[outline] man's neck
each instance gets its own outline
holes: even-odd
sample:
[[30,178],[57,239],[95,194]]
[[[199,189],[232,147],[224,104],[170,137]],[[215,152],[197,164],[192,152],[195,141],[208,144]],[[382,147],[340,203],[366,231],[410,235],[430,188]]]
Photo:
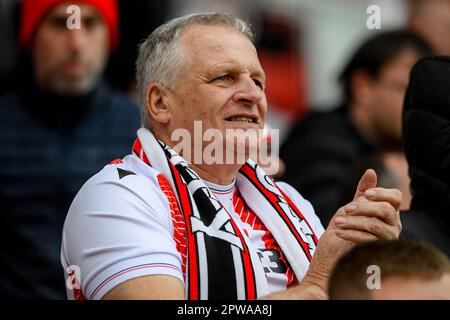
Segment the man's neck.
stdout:
[[[228,185],[232,183],[242,165],[243,164],[209,164],[203,163],[204,159],[202,158],[202,163],[199,164],[192,160],[189,164],[192,169],[203,179],[210,182],[220,185]],[[164,143],[172,148],[178,144],[171,141],[170,135],[166,134],[162,134],[158,129],[154,128],[153,133],[156,138],[160,140]],[[192,159],[187,159],[181,151],[180,154],[186,161],[195,159],[191,153]]]
[[236,176],[239,170],[242,165],[236,165],[218,164],[214,165],[200,164],[196,164],[192,163],[190,165],[193,170],[203,179],[210,182],[220,185],[228,185],[232,183]]
[[370,141],[377,142],[375,131],[371,124],[368,113],[364,109],[362,106],[351,103],[349,106],[349,116],[352,123],[359,133],[364,137]]
[[372,123],[370,117],[366,111],[363,107],[353,104],[350,107],[350,115],[351,121],[359,133],[368,141],[381,147],[386,150],[390,150],[395,151],[401,149],[401,141],[392,138],[387,136],[383,136],[380,132],[378,132]]

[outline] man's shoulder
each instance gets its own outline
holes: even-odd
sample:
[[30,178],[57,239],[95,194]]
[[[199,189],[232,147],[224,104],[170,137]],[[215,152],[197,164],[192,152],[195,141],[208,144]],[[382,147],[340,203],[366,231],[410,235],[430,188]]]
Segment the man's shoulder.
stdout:
[[[149,182],[157,181],[157,177],[160,173],[152,167],[146,164],[138,157],[132,154],[126,156],[122,159],[117,159],[109,163],[102,168],[97,174],[93,176],[94,181],[109,182],[115,182],[119,181],[122,183],[126,183],[130,181]],[[125,179],[128,177],[133,177],[133,179]]]
[[[360,150],[364,148],[366,142],[343,112],[336,111],[330,112],[315,112],[313,113],[294,127],[280,150],[280,155],[286,162],[290,156],[296,158],[308,155],[309,160],[319,155],[319,159],[332,159],[335,161],[334,157],[353,158],[355,154],[359,154]],[[303,152],[298,151],[303,150]]]
[[293,187],[287,183],[282,181],[277,181],[276,184],[286,195],[295,205],[300,211],[311,226],[318,237],[320,237],[324,230],[319,218],[317,216],[313,207],[311,203],[306,199]]
[[307,200],[293,187],[289,184],[283,181],[277,181],[276,184],[280,190],[288,196],[290,200],[292,200],[296,205],[306,209],[308,211],[315,215],[314,210],[314,209],[308,200]]
[[6,93],[0,96],[0,109],[4,109],[4,110],[8,109],[8,113],[13,112],[17,112],[21,110],[16,108],[22,105],[20,92],[18,90],[14,90]]
[[335,110],[331,111],[316,111],[311,113],[304,119],[299,122],[292,130],[292,134],[297,137],[306,136],[331,136],[352,135],[355,133],[350,120],[342,110]]
[[147,165],[140,159],[134,155],[129,155],[122,159],[113,161],[107,165],[100,171],[89,179],[80,190],[75,198],[74,202],[87,201],[92,198],[99,198],[106,199],[112,197],[123,196],[124,199],[135,199],[150,204],[154,201],[164,199],[163,194],[159,186],[159,182],[158,178],[159,172],[153,168]]
[[102,84],[99,89],[99,93],[95,110],[100,111],[100,117],[103,118],[104,114],[108,114],[108,121],[114,128],[114,124],[119,124],[125,131],[129,128],[138,128],[140,125],[140,117],[139,108],[135,102],[132,99],[116,89],[106,85]]
[[132,109],[138,112],[138,107],[136,103],[129,97],[120,91],[116,89],[105,84],[100,84],[100,95],[102,99],[110,102],[104,106],[117,110],[128,109]]

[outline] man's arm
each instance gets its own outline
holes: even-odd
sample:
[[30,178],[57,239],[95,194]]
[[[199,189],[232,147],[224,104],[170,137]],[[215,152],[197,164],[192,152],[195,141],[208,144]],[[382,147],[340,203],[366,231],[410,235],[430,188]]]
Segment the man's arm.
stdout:
[[[304,300],[327,299],[327,287],[329,275],[337,260],[353,246],[358,243],[378,239],[397,239],[401,230],[401,226],[398,209],[402,198],[401,193],[395,189],[376,188],[376,175],[373,170],[369,170],[363,176],[357,189],[354,201],[338,210],[326,231],[321,237],[307,273],[301,284],[288,290],[268,295],[261,299],[295,299]],[[111,290],[105,295],[105,299],[185,299],[184,287],[180,280],[169,276],[146,276],[127,281]],[[339,222],[339,217],[346,219],[344,223]],[[369,190],[374,191],[376,195],[371,195]]]
[[327,299],[328,280],[334,266],[338,259],[356,244],[377,239],[398,239],[402,228],[399,215],[399,209],[402,198],[401,192],[396,189],[376,188],[377,178],[374,170],[368,170],[361,179],[356,191],[353,202],[339,209],[334,216],[325,232],[320,239],[312,260],[307,274],[301,284],[291,289],[266,296],[262,299]]
[[124,300],[128,299],[139,300],[181,300],[185,299],[184,284],[178,279],[174,277],[163,275],[153,275],[149,276],[145,276],[131,279],[115,287],[106,294],[103,298],[103,300]]

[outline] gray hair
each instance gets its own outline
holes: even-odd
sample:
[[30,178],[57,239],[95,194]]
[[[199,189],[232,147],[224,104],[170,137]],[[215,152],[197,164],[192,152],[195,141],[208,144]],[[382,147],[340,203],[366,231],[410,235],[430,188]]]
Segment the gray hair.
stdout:
[[171,88],[175,87],[178,79],[179,71],[182,66],[182,57],[180,49],[180,35],[182,30],[187,27],[198,24],[207,25],[218,25],[229,26],[245,35],[250,41],[254,42],[254,34],[249,24],[240,19],[228,14],[218,13],[196,13],[173,19],[155,29],[149,37],[144,42],[140,44],[136,66],[136,77],[138,94],[139,96],[138,100],[141,116],[141,123],[143,127],[150,129],[149,116],[147,109],[147,89],[149,84],[153,82],[157,82],[166,87]]

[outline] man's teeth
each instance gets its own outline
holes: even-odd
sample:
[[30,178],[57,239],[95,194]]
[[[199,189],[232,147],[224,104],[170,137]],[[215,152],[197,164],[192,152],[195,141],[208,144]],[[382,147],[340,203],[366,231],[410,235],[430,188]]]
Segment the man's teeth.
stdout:
[[241,116],[239,117],[232,117],[228,120],[233,121],[240,121],[249,123],[253,123],[254,122],[252,118],[247,117],[243,117]]

